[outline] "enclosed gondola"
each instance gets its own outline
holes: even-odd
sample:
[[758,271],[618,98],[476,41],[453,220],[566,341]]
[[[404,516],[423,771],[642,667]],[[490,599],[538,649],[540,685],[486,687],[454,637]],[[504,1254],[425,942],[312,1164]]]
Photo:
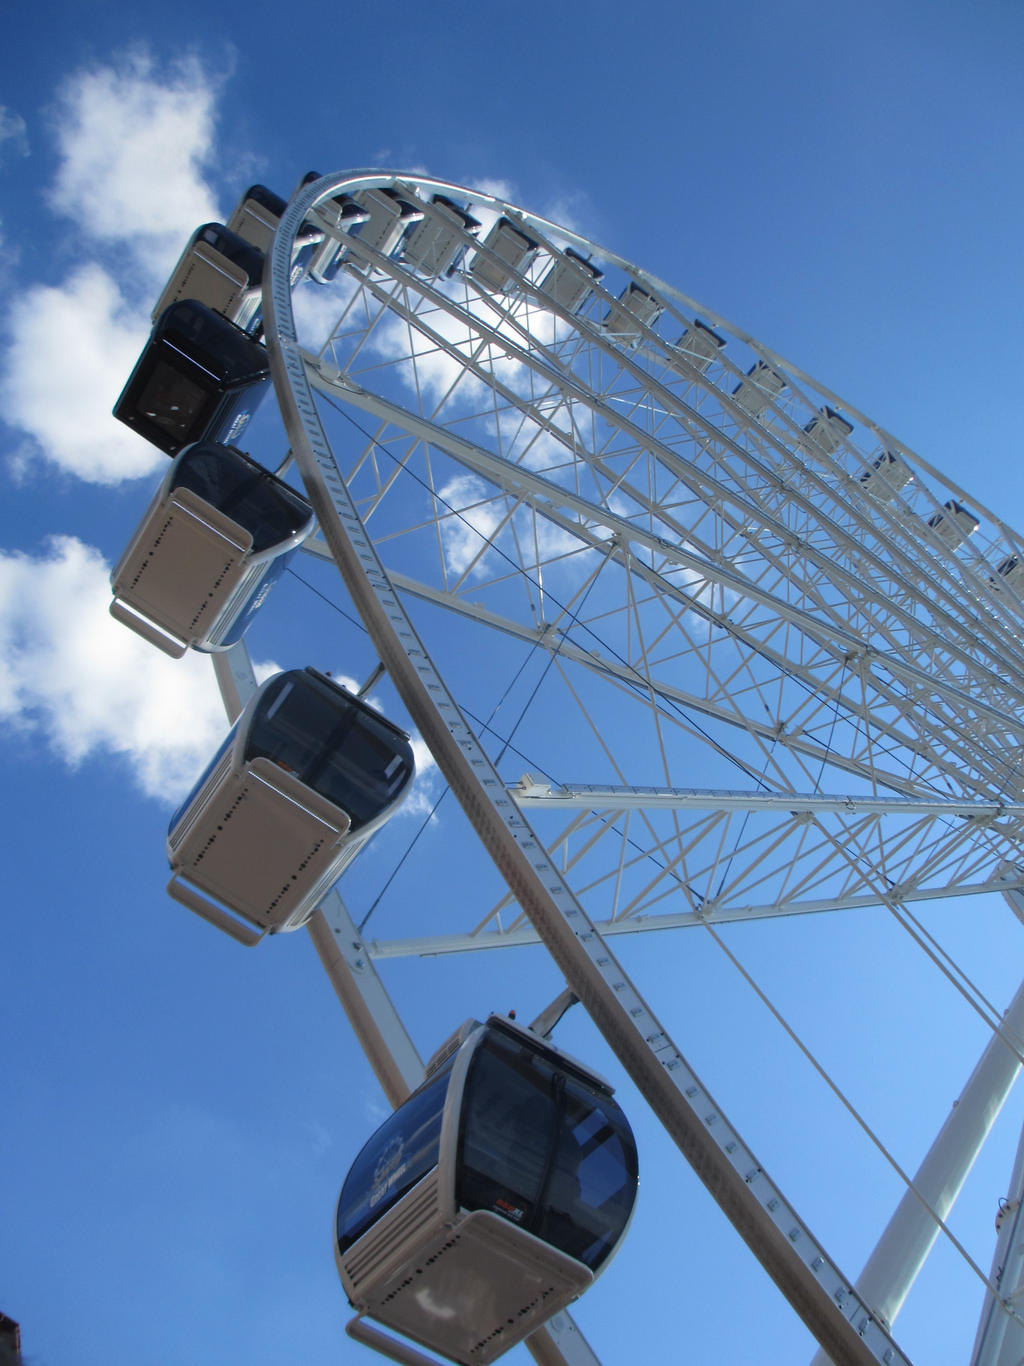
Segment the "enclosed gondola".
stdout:
[[637,1190],[637,1156],[632,1132],[607,1083],[538,1036],[496,1015],[484,1024],[470,1020],[438,1051],[421,1086],[381,1127],[357,1156],[341,1191],[336,1220],[336,1261],[349,1301],[359,1313],[464,1366],[486,1366],[585,1291],[617,1247],[631,1218]]
[[195,299],[248,332],[256,331],[260,320],[262,298],[261,289],[265,263],[264,253],[221,223],[206,223],[197,229],[189,241],[151,315],[156,322],[171,304],[183,299]]
[[467,238],[475,237],[481,223],[464,208],[443,194],[435,194],[431,201],[431,209],[409,233],[402,247],[401,259],[427,278],[450,275],[454,272],[467,250]]
[[[265,253],[269,254],[277,227],[287,207],[287,201],[263,185],[258,184],[247,187],[227,220],[227,228]],[[298,232],[293,250],[290,283],[293,288],[304,278],[316,248],[323,240],[323,232],[311,223],[304,223]],[[304,185],[311,177],[307,175],[299,184]]]
[[267,351],[233,323],[191,298],[171,305],[160,317],[113,410],[113,415],[172,457],[185,446],[207,438],[233,444],[244,430],[271,382]]
[[307,499],[238,449],[215,442],[198,442],[178,454],[111,577],[113,596],[111,615],[166,653],[178,658],[189,648],[205,651],[225,649],[242,637],[285,565],[311,531],[315,520]]
[[258,689],[169,825],[167,849],[173,875],[167,889],[175,899],[245,944],[254,944],[267,932],[294,930],[304,924],[347,865],[400,804],[414,777],[414,762],[408,735],[367,704],[318,671],[310,668],[276,674]]

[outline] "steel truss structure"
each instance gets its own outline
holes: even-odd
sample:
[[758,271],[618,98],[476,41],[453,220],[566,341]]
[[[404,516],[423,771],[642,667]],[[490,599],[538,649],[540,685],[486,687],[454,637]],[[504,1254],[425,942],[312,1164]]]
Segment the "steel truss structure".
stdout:
[[[334,896],[311,927],[320,954],[393,1103],[414,1086],[420,1064],[371,963],[389,955],[499,949],[540,938],[662,1123],[834,1363],[905,1362],[890,1322],[948,1207],[952,1172],[965,1170],[988,1125],[967,1120],[998,1107],[1020,1065],[1024,1007],[1012,1007],[966,1090],[960,1120],[940,1137],[863,1283],[854,1284],[833,1262],[724,1116],[608,945],[619,934],[884,905],[900,920],[916,901],[996,890],[1024,904],[1024,539],[899,441],[746,333],[613,253],[496,197],[425,177],[357,171],[320,178],[294,195],[276,236],[263,298],[266,338],[289,443],[321,526],[314,552],[335,562],[381,662],[501,878],[504,891],[418,936],[363,937]],[[339,243],[336,313],[325,340],[299,334],[289,280],[296,231],[309,219]],[[382,189],[416,207],[419,223],[390,251],[346,230],[331,201]],[[975,1366],[1000,1362],[1022,1331],[1000,1273],[1011,1253],[1003,1246],[991,1278]],[[570,1325],[532,1347],[538,1360],[595,1361]],[[217,664],[227,699],[248,688],[243,651]]]

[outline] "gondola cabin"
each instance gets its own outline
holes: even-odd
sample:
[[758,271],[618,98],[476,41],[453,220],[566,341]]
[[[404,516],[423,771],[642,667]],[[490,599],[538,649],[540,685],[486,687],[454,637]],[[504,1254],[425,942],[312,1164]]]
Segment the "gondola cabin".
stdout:
[[901,457],[893,451],[884,450],[873,462],[871,467],[859,475],[859,482],[864,489],[874,497],[884,502],[890,501],[913,481],[913,472]]
[[590,1285],[620,1243],[631,1216],[637,1191],[637,1156],[632,1132],[607,1083],[539,1037],[496,1015],[483,1024],[469,1020],[434,1057],[423,1083],[362,1148],[344,1184],[336,1213],[336,1260],[343,1285],[353,1307],[361,1314],[464,1366],[486,1366],[574,1300]]
[[494,292],[505,292],[514,286],[516,275],[526,273],[537,254],[539,243],[507,217],[502,216],[493,225],[483,242],[483,250],[477,252],[469,267],[469,273],[478,281]]
[[400,804],[413,780],[414,762],[408,736],[361,699],[310,668],[276,674],[257,690],[170,824],[166,843],[173,877],[167,887],[170,896],[243,943],[254,944],[266,933],[293,930],[304,924],[347,865]]
[[318,205],[314,212],[318,222],[324,228],[324,241],[314,249],[309,268],[309,277],[317,283],[326,284],[335,278],[349,246],[348,235],[368,220],[370,215],[349,194],[341,194]]
[[[287,201],[261,184],[249,186],[240,198],[227,222],[227,228],[266,254],[269,254],[278,225],[287,207]],[[316,248],[323,240],[323,232],[310,223],[304,223],[297,233],[292,252],[290,283],[292,288],[304,278]],[[307,176],[299,184],[306,184]]]
[[152,317],[155,322],[170,305],[182,299],[195,299],[246,331],[254,331],[259,323],[262,302],[261,291],[265,260],[263,252],[219,223],[206,223],[193,234],[154,309]]
[[663,311],[662,305],[656,298],[634,282],[630,282],[620,295],[618,300],[607,312],[603,326],[624,344],[634,345],[639,341],[642,327],[653,328]]
[[234,443],[247,425],[271,382],[267,351],[235,325],[201,303],[190,299],[172,304],[159,319],[112,413],[116,417],[172,457],[184,447],[204,439]]
[[603,274],[594,264],[569,247],[556,258],[541,283],[541,288],[558,307],[572,314],[578,313],[589,300]]
[[953,549],[958,547],[977,531],[980,525],[979,519],[967,508],[956,500],[949,500],[943,504],[943,510],[928,518],[927,525],[947,546]]
[[445,195],[435,194],[432,198],[430,208],[419,223],[410,231],[401,251],[401,258],[426,278],[449,275],[455,271],[467,249],[467,238],[475,237],[480,227],[479,221]]
[[[336,277],[348,245],[348,235],[368,220],[369,214],[346,192],[318,203],[311,212],[310,224],[323,232],[323,240],[313,249],[308,268],[308,277],[319,284],[327,284]],[[309,184],[322,178],[320,172],[310,171],[303,176],[296,188],[296,194]]]
[[168,654],[179,658],[187,648],[208,651],[227,648],[242,637],[273,584],[313,527],[313,511],[304,497],[236,448],[209,441],[191,445],[178,454],[112,575],[111,615]]
[[732,390],[732,398],[737,405],[752,418],[759,418],[771,400],[783,393],[787,387],[784,380],[763,360],[757,360],[744,377]]
[[412,227],[423,220],[424,214],[419,202],[400,195],[392,188],[380,187],[358,192],[354,197],[359,207],[367,214],[367,218],[358,229],[358,235],[355,239],[356,247],[365,246],[384,255],[389,255],[395,250]]
[[1006,584],[1019,593],[1024,589],[1024,559],[1017,555],[1012,554],[1003,558],[996,567],[996,572],[1001,582]]
[[853,425],[838,412],[826,405],[821,408],[809,421],[803,429],[807,439],[801,441],[802,448],[814,452],[821,451],[831,455],[853,431]]
[[248,187],[239,200],[228,219],[227,227],[265,253],[269,252],[277,226],[287,206],[284,199],[260,183]]
[[684,375],[692,368],[704,374],[726,344],[726,340],[696,317],[693,324],[677,341],[674,348],[675,355],[672,362]]

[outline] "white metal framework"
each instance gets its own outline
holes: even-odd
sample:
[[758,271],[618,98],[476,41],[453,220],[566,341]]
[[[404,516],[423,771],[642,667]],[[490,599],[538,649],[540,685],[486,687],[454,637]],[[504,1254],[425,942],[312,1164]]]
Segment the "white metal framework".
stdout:
[[[1024,887],[1021,833],[1024,810],[1024,540],[904,445],[764,346],[672,288],[576,234],[492,197],[426,178],[370,172],[327,176],[297,192],[275,238],[263,309],[275,383],[293,453],[321,525],[320,553],[335,560],[380,658],[507,889],[486,904],[465,900],[423,934],[360,942],[368,956],[502,947],[539,937],[685,1155],[835,1363],[906,1360],[888,1331],[898,1302],[877,1290],[878,1267],[856,1287],[831,1260],[725,1118],[607,945],[612,934],[882,905],[909,923],[912,902],[995,889],[1016,897]],[[310,216],[338,239],[337,318],[319,344],[296,333],[289,279],[293,238]],[[373,208],[381,188],[405,209],[406,235],[351,236],[322,205],[343,191]],[[346,1004],[400,1094],[413,1064],[387,1062],[390,1040],[404,1044],[390,1004],[357,991]],[[966,1092],[983,1112],[997,1108],[1021,1061],[1015,1012]],[[912,1276],[946,1207],[924,1179],[907,1219],[915,1252],[879,1250],[883,1278]],[[931,1175],[944,1193],[984,1135],[985,1123],[936,1140]],[[1020,1340],[996,1272],[989,1291],[1003,1337]],[[977,1364],[1004,1361],[981,1343]],[[326,930],[313,931],[327,963]]]

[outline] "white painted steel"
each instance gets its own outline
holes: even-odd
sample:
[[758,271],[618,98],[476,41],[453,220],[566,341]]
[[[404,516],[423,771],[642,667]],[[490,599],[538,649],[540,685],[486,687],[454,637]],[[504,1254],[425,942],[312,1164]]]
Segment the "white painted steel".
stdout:
[[[660,1119],[797,1311],[837,1364],[907,1361],[810,1234],[719,1111],[614,958],[523,817],[433,665],[395,593],[335,462],[315,406],[304,359],[295,337],[288,282],[293,237],[316,200],[338,191],[394,182],[394,176],[326,176],[297,195],[282,219],[272,252],[270,277],[265,286],[264,313],[276,388],[293,451],[327,543],[374,644],[406,706],[488,852],[575,991]],[[418,187],[450,193],[455,187],[420,179]],[[414,288],[421,298],[430,292],[422,280]],[[542,221],[530,218],[531,232]],[[380,264],[371,252],[370,268]]]
[[[1001,1198],[995,1224],[997,1234],[990,1275],[991,1289],[985,1297],[971,1359],[971,1366],[1018,1366],[1024,1358],[1024,1131],[1022,1131],[1005,1197]],[[1024,918],[1024,893],[1019,888],[1006,887],[1002,893],[1018,918]]]
[[[1019,1316],[1024,1316],[1024,1132],[1022,1132],[1006,1194],[996,1216],[997,1239],[990,1274],[990,1281],[997,1291],[986,1295],[971,1358],[971,1366],[1018,1366],[1024,1358],[1024,1324]],[[1011,1306],[1017,1318],[1004,1311]]]
[[[856,1282],[859,1293],[883,1322],[891,1326],[940,1231],[939,1220],[945,1221],[975,1160],[1019,1072],[1024,1041],[1024,987],[1022,983],[1004,1014],[999,1033],[994,1033],[914,1177],[912,1187],[904,1195]],[[813,1359],[812,1366],[827,1366],[828,1357],[819,1351]]]

